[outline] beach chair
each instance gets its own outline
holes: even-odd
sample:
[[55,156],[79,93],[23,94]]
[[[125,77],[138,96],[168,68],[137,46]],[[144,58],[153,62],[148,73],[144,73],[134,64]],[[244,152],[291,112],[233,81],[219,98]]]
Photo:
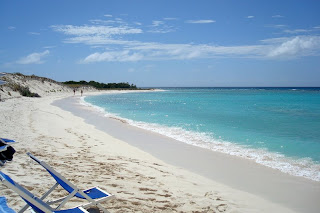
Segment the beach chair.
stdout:
[[[58,206],[55,210],[51,207],[41,199],[40,199],[35,196],[30,192],[20,185],[14,181],[7,175],[4,173],[0,171],[0,179],[3,184],[18,194],[19,194],[22,199],[32,208],[33,212],[40,213],[90,213],[81,207],[76,207],[68,209],[62,210],[58,209],[61,208]],[[20,210],[18,213],[20,213],[24,211]]]
[[1,138],[0,137],[0,142],[1,142],[8,145],[12,144],[17,143],[17,142],[11,139]]
[[0,166],[4,166],[7,161],[11,161],[13,158],[14,153],[16,152],[12,146],[10,146],[14,143],[16,143],[16,141],[9,139],[4,138],[0,138]]
[[60,206],[63,206],[67,201],[73,197],[84,199],[89,203],[82,205],[80,205],[84,208],[86,208],[92,206],[96,207],[101,210],[105,213],[109,213],[108,212],[104,207],[102,207],[100,203],[104,201],[107,201],[114,198],[115,196],[110,194],[110,193],[104,191],[98,187],[94,187],[86,190],[81,190],[65,178],[51,167],[49,165],[42,161],[37,158],[30,153],[27,153],[28,156],[39,164],[46,169],[55,180],[56,184],[45,194],[43,199],[47,196],[59,185],[65,189],[69,194],[69,195],[60,199],[48,202],[46,203],[51,204],[61,202]]

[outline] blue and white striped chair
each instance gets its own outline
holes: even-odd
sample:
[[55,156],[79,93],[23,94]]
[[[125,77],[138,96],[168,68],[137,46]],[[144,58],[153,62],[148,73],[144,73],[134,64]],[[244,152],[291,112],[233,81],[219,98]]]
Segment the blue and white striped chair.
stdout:
[[42,199],[35,196],[30,192],[10,178],[9,176],[4,173],[0,171],[0,181],[6,186],[20,195],[21,198],[28,204],[27,208],[25,208],[21,209],[18,213],[22,213],[23,212],[30,206],[34,212],[39,213],[90,213],[81,207],[77,207],[63,210],[60,210],[58,206],[56,209],[54,209],[46,203]]
[[94,187],[86,190],[81,190],[73,184],[60,174],[47,164],[34,156],[30,153],[27,153],[28,156],[39,164],[46,169],[55,180],[56,184],[44,195],[45,197],[49,195],[56,187],[60,185],[62,187],[69,193],[69,195],[60,199],[53,201],[48,202],[48,204],[52,204],[54,203],[61,202],[59,206],[63,206],[67,201],[73,197],[75,197],[83,199],[87,201],[88,203],[80,206],[85,208],[93,206],[98,208],[104,212],[104,213],[108,213],[108,211],[103,207],[102,207],[100,203],[104,201],[107,201],[114,198],[115,196],[103,190],[98,187]]

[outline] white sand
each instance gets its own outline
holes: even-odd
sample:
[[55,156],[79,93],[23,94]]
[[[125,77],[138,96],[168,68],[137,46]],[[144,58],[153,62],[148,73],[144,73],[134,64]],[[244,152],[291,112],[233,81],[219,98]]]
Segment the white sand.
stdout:
[[[0,136],[17,140],[19,143],[13,146],[17,151],[14,157],[14,161],[5,165],[1,170],[9,175],[35,194],[39,196],[51,187],[54,183],[53,179],[38,165],[27,158],[26,152],[30,152],[48,163],[70,180],[83,189],[96,185],[117,196],[114,200],[102,204],[111,212],[295,212],[288,208],[256,195],[235,189],[229,186],[201,176],[178,167],[170,165],[135,147],[125,142],[115,138],[87,123],[81,118],[50,104],[55,100],[72,95],[68,93],[61,93],[38,98],[12,98],[0,103]],[[25,203],[13,192],[0,184],[0,196],[6,196],[11,207],[17,211]],[[79,200],[75,200],[66,206],[71,206],[79,204]],[[52,197],[58,197],[57,193]]]

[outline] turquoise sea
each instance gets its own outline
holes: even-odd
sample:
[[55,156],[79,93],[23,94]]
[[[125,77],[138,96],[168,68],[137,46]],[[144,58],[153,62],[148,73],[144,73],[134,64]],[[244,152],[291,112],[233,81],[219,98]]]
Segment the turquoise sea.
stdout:
[[126,120],[130,124],[148,130],[156,132],[189,144],[253,160],[266,166],[297,176],[302,176],[313,180],[320,181],[320,88],[162,88],[164,91],[157,91],[116,94],[83,97],[84,103],[89,104],[108,116]]

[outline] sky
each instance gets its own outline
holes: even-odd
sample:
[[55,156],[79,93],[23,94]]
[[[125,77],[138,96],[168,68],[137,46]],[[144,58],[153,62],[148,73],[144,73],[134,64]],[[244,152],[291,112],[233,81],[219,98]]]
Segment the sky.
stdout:
[[320,86],[320,1],[316,0],[89,0],[30,0],[26,1],[10,0],[0,0],[0,72],[19,73],[48,77],[58,81],[79,80],[106,82],[129,82],[141,87],[283,87]]

